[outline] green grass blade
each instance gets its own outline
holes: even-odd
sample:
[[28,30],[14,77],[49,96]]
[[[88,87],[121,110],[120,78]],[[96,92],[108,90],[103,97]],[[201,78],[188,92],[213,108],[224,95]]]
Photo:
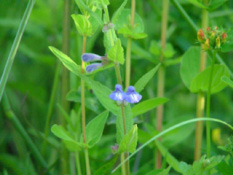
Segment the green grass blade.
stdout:
[[33,7],[35,2],[35,0],[30,0],[28,4],[22,19],[19,27],[15,38],[11,49],[5,66],[1,79],[0,84],[0,101],[1,101],[5,86],[14,61],[15,56],[17,51],[22,37],[26,26],[28,21]]
[[119,168],[128,160],[132,157],[139,151],[141,150],[149,144],[165,134],[175,129],[185,125],[199,121],[211,121],[221,123],[227,126],[231,129],[233,130],[233,126],[232,126],[229,124],[221,120],[212,118],[197,118],[195,119],[191,119],[177,124],[161,132],[155,136],[153,137],[145,143],[142,145],[132,154],[120,164],[112,171],[112,173],[116,171]]
[[4,111],[5,111],[6,115],[11,122],[12,122],[14,126],[25,140],[25,141],[31,150],[32,152],[32,156],[40,163],[43,168],[47,169],[48,167],[48,166],[46,162],[42,156],[38,149],[32,140],[29,136],[24,128],[20,122],[11,109],[10,105],[7,98],[5,94],[4,93],[3,99],[3,103],[2,103]]

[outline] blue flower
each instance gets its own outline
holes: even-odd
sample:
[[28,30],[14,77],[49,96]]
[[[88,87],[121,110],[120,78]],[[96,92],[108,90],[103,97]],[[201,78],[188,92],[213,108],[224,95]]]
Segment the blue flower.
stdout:
[[129,86],[126,93],[125,92],[124,100],[128,102],[129,103],[137,103],[141,100],[142,96],[138,93],[136,92],[134,86]]
[[142,96],[138,93],[136,92],[134,87],[133,86],[129,86],[126,93],[125,94],[122,90],[122,86],[118,84],[115,87],[115,91],[112,92],[109,96],[112,100],[116,101],[118,105],[122,105],[122,103],[125,107],[128,103],[137,103],[141,100]]
[[82,56],[82,60],[85,62],[100,61],[102,61],[102,58],[104,58],[96,54],[90,53],[84,53]]
[[102,63],[95,63],[88,65],[86,68],[86,72],[89,73],[90,73],[96,70],[101,67],[102,67]]
[[112,92],[109,96],[109,98],[113,99],[112,100],[120,102],[121,100],[121,103],[124,99],[124,94],[125,94],[122,90],[122,86],[119,84],[118,83],[115,87],[115,91]]

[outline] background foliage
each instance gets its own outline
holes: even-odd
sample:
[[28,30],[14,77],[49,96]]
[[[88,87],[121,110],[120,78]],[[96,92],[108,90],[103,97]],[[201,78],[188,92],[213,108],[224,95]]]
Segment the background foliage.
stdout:
[[[51,0],[37,0],[31,15],[14,62],[6,87],[6,92],[14,112],[38,147],[41,148],[43,140],[39,135],[44,129],[49,98],[51,93],[52,83],[55,72],[55,67],[58,61],[47,47],[53,45],[60,50],[62,41],[62,23],[63,1]],[[195,117],[196,94],[191,94],[181,79],[179,61],[173,61],[180,58],[190,46],[196,45],[196,33],[183,18],[171,2],[169,13],[169,21],[167,38],[172,47],[165,52],[172,57],[165,62],[172,65],[167,68],[165,88],[165,97],[170,99],[165,105],[164,129],[177,123]],[[151,52],[153,47],[157,48],[160,39],[161,19],[161,1],[153,0],[137,1],[136,11],[142,18],[144,25],[144,32],[148,35],[144,39],[132,41],[132,84],[135,84],[142,75],[155,67],[159,59],[159,54]],[[0,106],[0,173],[7,169],[9,174],[36,174],[38,168],[27,147],[24,140],[6,117],[2,108]],[[3,69],[22,16],[27,4],[28,0],[1,0],[0,5],[0,73]],[[194,139],[195,124],[191,124],[178,129],[165,136],[162,143],[178,160],[189,163],[193,163]],[[96,170],[112,157],[110,146],[116,144],[115,135],[114,116],[110,115],[104,130],[103,136],[98,144],[89,151],[92,170]],[[211,117],[223,120],[229,123],[233,123],[233,90],[228,87],[211,97]],[[233,25],[233,1],[229,0],[218,8],[210,13],[210,26],[217,26],[228,29]],[[132,159],[131,165],[137,174],[143,174],[154,167],[153,161],[154,143],[145,149]],[[155,135],[155,111],[153,110],[136,119],[140,130],[138,134],[139,142],[144,143],[151,135]],[[59,171],[59,151],[60,141],[50,132],[51,143],[45,157],[49,165],[55,162],[52,172],[57,175]],[[70,41],[71,45],[70,54],[76,63],[80,64],[80,60],[82,45],[82,39],[78,34],[74,23],[72,22]],[[88,87],[87,96],[87,122],[105,110],[93,95],[92,90]],[[92,52],[101,55],[105,54],[103,43],[102,29],[98,28],[96,34],[87,40],[87,52]],[[217,129],[221,131],[220,139],[213,139],[212,155],[225,153],[216,146],[226,145],[230,130],[214,122],[211,126],[213,130]],[[112,89],[116,83],[114,70],[113,68],[96,73],[93,77]],[[201,25],[201,9],[186,0],[179,1],[197,25]],[[141,93],[145,99],[156,97],[157,78],[155,76]],[[232,52],[227,53],[221,53],[221,57],[231,70],[233,70]],[[122,2],[120,1],[112,1],[109,8],[111,17]],[[58,116],[59,110],[56,104],[53,112],[51,125],[60,122]],[[71,74],[70,88],[75,89],[80,86],[78,78]],[[79,13],[77,6],[72,0],[72,12]],[[80,99],[76,98],[77,104],[75,108],[79,109]],[[127,40],[121,37],[124,48]],[[74,96],[67,95],[68,100]],[[60,94],[58,92],[55,97],[59,98]],[[214,133],[212,137],[218,137]],[[126,7],[130,8],[129,2]],[[80,163],[84,165],[84,160]],[[72,102],[72,106],[76,105]]]

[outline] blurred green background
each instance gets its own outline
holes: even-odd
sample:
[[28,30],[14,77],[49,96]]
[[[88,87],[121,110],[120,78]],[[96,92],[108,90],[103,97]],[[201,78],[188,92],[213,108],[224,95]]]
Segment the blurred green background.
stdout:
[[[48,46],[54,46],[61,50],[62,40],[62,32],[63,0],[37,0],[33,9],[27,26],[18,50],[5,90],[7,94],[13,110],[39,148],[42,144],[42,140],[35,132],[43,132],[45,124],[45,117],[48,109],[48,105],[56,66],[58,59],[49,51]],[[152,40],[159,42],[160,38],[161,18],[161,1],[155,0],[137,0],[136,12],[142,17],[145,27],[145,32],[149,35],[145,39],[134,41],[132,51],[132,84],[134,84],[144,73],[153,68],[156,64],[150,60],[157,60],[149,50]],[[167,67],[165,89],[165,96],[171,100],[165,105],[164,124],[164,129],[176,123],[195,117],[196,107],[196,95],[190,93],[188,89],[184,86],[179,73],[180,63]],[[3,109],[0,107],[0,174],[6,168],[10,174],[23,174],[22,167],[27,165],[30,153],[23,139],[5,116]],[[9,52],[28,1],[26,0],[0,0],[0,75],[2,74]],[[196,33],[189,25],[171,2],[169,12],[168,35],[168,42],[172,44],[175,51],[175,54],[172,59],[177,59],[182,56],[187,49],[193,45],[197,45]],[[194,142],[194,134],[195,124],[172,134],[163,143],[177,159],[189,162],[193,162]],[[233,90],[227,87],[219,93],[213,95],[211,102],[211,115],[212,117],[221,119],[231,124],[233,123]],[[90,150],[91,160],[93,169],[98,168],[111,153],[110,145],[115,145],[115,127],[112,123],[115,117],[111,116],[105,129],[103,137],[100,143],[95,147]],[[217,26],[228,29],[233,25],[233,1],[229,0],[220,7],[209,14],[210,21],[210,26]],[[73,21],[71,21],[71,31],[70,42],[71,46],[70,53],[71,58],[80,65],[80,60],[82,44],[82,39],[78,34],[74,25]],[[103,35],[100,28],[93,37],[88,39],[87,52],[92,52],[103,56],[105,52],[103,45]],[[93,77],[112,89],[116,83],[114,69],[112,68],[97,73]],[[201,9],[184,0],[178,0],[199,28],[201,25]],[[149,130],[155,126],[155,109],[138,119],[140,129]],[[140,164],[135,168],[146,166],[146,169],[153,168],[153,160],[150,153],[155,149],[148,147],[143,150]],[[157,88],[157,79],[156,76],[142,93],[144,99],[156,97]],[[222,143],[225,143],[226,139],[230,134],[230,130],[226,129],[220,125],[215,123],[211,124],[212,129],[220,127]],[[224,61],[232,71],[233,69],[233,53],[220,54]],[[118,1],[110,0],[110,15],[112,16],[122,2]],[[70,89],[78,90],[79,84],[79,79],[70,74],[71,79],[70,84]],[[48,153],[52,150],[51,155],[46,155],[46,160],[51,162],[53,156],[59,156],[58,151],[49,148]],[[52,118],[51,125],[55,123],[59,123],[57,112],[57,106],[55,106]],[[95,112],[103,111],[103,107],[98,103],[91,91],[87,95],[94,100],[99,109]],[[71,13],[79,13],[77,5],[72,1]],[[94,111],[87,110],[88,121],[92,118],[97,115]],[[221,143],[213,143],[213,154],[222,152],[216,148]],[[57,102],[60,97],[60,88],[56,96]],[[126,45],[126,40],[121,36],[124,46]],[[182,135],[188,130],[191,132],[186,136]],[[129,2],[126,8],[130,8]],[[35,163],[33,168],[37,169]],[[72,107],[76,105],[72,103]],[[51,133],[51,137],[55,138]],[[58,170],[54,170],[55,174]],[[120,68],[124,71],[123,67]]]

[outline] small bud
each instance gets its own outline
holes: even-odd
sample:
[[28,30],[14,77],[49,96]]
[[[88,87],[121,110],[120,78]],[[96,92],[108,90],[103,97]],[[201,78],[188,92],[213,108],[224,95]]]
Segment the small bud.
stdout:
[[215,45],[216,48],[220,48],[221,44],[219,36],[216,38],[216,47]]
[[222,32],[222,42],[225,43],[227,36],[228,35],[224,32],[223,34]]
[[197,38],[199,42],[203,42],[204,40],[204,36],[205,38],[204,31],[203,33],[202,29],[200,29],[197,34]]
[[204,48],[202,49],[207,50],[209,50],[209,38],[207,39],[206,40],[204,44]]
[[209,33],[211,31],[210,27],[207,27],[206,29]]
[[216,31],[213,30],[211,33],[211,38],[215,38],[216,35]]
[[215,30],[218,30],[218,28],[219,27],[215,26]]
[[113,145],[115,146],[111,146],[112,153],[115,154],[116,154],[119,148],[119,145],[117,144]]
[[115,26],[111,21],[108,25],[108,29],[111,29],[115,27]]
[[108,27],[105,23],[102,30],[103,34],[104,33],[108,32]]

